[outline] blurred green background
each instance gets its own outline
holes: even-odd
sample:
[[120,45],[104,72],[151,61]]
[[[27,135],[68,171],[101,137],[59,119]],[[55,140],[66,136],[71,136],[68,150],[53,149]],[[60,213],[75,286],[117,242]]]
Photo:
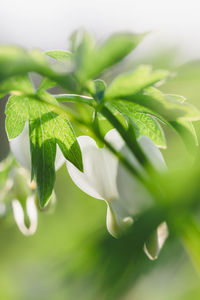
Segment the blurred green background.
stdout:
[[[55,190],[58,199],[53,213],[39,213],[39,225],[35,235],[28,237],[23,236],[14,222],[12,214],[8,217],[0,219],[0,299],[11,300],[101,300],[170,300],[200,300],[200,277],[189,256],[183,247],[181,241],[171,234],[167,240],[157,261],[149,261],[143,252],[135,253],[135,245],[126,240],[117,241],[108,234],[106,227],[106,206],[104,202],[87,196],[75,186],[67,173],[65,165],[58,171]],[[100,40],[114,31],[125,30],[140,32],[147,31],[153,31],[144,43],[122,64],[105,77],[106,81],[110,80],[114,74],[125,70],[129,70],[139,64],[150,64],[155,68],[169,69],[175,75],[160,88],[166,93],[173,93],[183,95],[190,102],[200,108],[200,71],[199,12],[198,1],[192,1],[186,4],[179,0],[167,1],[122,1],[67,1],[59,0],[55,2],[45,1],[24,1],[2,0],[0,11],[0,44],[17,44],[29,48],[38,47],[44,50],[60,48],[67,48],[67,37],[76,29],[81,26],[85,27],[96,34]],[[172,169],[181,166],[188,158],[187,152],[179,137],[170,131],[165,129],[167,138],[168,149],[163,151],[168,167]],[[0,100],[0,161],[4,158],[9,150],[4,127],[4,108],[7,98]],[[197,134],[200,128],[196,122]]]
[[[134,299],[138,300],[147,299],[175,299],[199,299],[199,275],[177,237],[170,235],[158,259],[152,262],[142,253],[135,255],[134,246],[128,240],[126,246],[123,241],[117,241],[107,233],[105,222],[106,206],[104,202],[87,196],[74,185],[64,165],[58,172],[55,190],[57,197],[57,202],[53,213],[40,213],[38,230],[34,236],[26,237],[21,234],[15,224],[12,216],[0,219],[0,237],[1,241],[0,254],[0,299],[22,300],[49,299],[79,299],[83,300],[96,299],[121,299],[125,300]],[[192,103],[198,106],[198,96],[200,77],[199,61],[190,62],[180,67],[176,66],[170,62],[175,61],[176,52],[170,51],[158,51],[156,57],[148,56],[143,60],[157,68],[168,68],[177,75],[172,78],[162,86],[162,90],[167,93],[176,93],[185,96]],[[170,168],[181,165],[187,157],[187,153],[180,139],[174,133],[166,131],[168,145],[168,149],[162,151]],[[7,143],[4,142],[5,147],[0,149],[2,158],[8,150]],[[1,141],[6,139],[2,124],[1,132],[2,136]],[[128,65],[126,61],[121,67],[125,70]]]

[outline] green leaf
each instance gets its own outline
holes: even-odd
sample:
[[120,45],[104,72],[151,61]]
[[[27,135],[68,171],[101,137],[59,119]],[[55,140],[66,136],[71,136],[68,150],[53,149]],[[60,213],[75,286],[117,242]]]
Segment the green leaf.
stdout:
[[62,50],[49,50],[51,51],[46,51],[45,54],[50,57],[58,61],[63,62],[67,61],[71,58],[72,54],[70,51]]
[[108,105],[109,109],[111,107],[115,109],[123,115],[128,121],[128,123],[132,123],[135,129],[135,131],[137,138],[141,136],[146,136],[150,138],[158,147],[162,148],[166,148],[166,143],[164,133],[162,129],[162,128],[158,122],[150,113],[150,111],[146,110],[142,106],[132,103],[125,101],[113,101]]
[[168,76],[169,74],[168,72],[163,70],[159,70],[152,72],[151,66],[143,65],[138,67],[135,71],[129,74],[124,74],[120,75],[115,79],[113,81],[110,85],[106,91],[105,96],[106,99],[118,98],[126,96],[133,95],[150,86],[162,80]]
[[5,122],[8,139],[12,139],[16,137],[21,133],[24,128],[26,120],[28,119],[29,113],[29,109],[27,104],[28,100],[28,98],[24,98],[24,96],[16,96],[14,95],[10,97],[7,103],[5,112],[6,116],[6,120]]
[[38,89],[39,90],[47,90],[51,88],[56,86],[58,84],[54,81],[53,81],[46,77],[44,77],[40,83]]
[[55,99],[59,102],[73,102],[78,103],[85,104],[89,105],[93,107],[94,102],[95,103],[93,98],[88,96],[84,96],[75,94],[57,94],[53,96],[55,97]]
[[104,99],[104,94],[106,87],[106,85],[104,81],[99,79],[96,80],[92,82],[93,86],[93,90],[91,94],[92,94],[95,100],[99,103],[101,103]]
[[[63,50],[49,50],[51,51],[46,51],[45,54],[46,55],[54,59],[59,62],[64,63],[69,62],[69,60],[71,57],[71,52]],[[47,90],[57,85],[57,82],[53,81],[46,77],[47,78],[43,78],[38,88],[38,90],[43,89],[43,90]]]
[[177,100],[179,96],[171,94],[169,95],[163,93],[157,89],[153,87],[150,87],[139,93],[135,95],[131,96],[125,97],[126,100],[139,104],[151,110],[156,114],[160,115],[161,116],[168,121],[173,121],[180,118],[191,121],[196,121],[200,119],[200,114],[199,110],[189,103]]
[[122,33],[121,34],[117,34],[113,35],[107,39],[103,45],[99,48],[97,52],[97,56],[98,60],[95,62],[97,62],[97,66],[95,66],[96,71],[94,72],[97,74],[101,72],[103,70],[115,64],[120,61],[130,53],[142,40],[145,35],[146,34],[144,34]]
[[34,50],[29,52],[25,50],[22,48],[14,46],[1,46],[0,49],[0,81],[5,79],[11,76],[24,74],[27,72],[32,71],[36,71],[40,69],[44,68],[44,71],[47,67],[47,64],[44,57],[41,52]]
[[45,54],[37,50],[26,51],[22,48],[14,46],[0,46],[0,82],[14,76],[24,75],[30,72],[36,72],[41,75],[49,78],[50,80],[55,81],[65,88],[71,90],[76,87],[76,82],[73,75],[70,73],[63,74],[55,72],[53,68],[49,65],[46,59]]
[[30,95],[34,93],[34,90],[29,78],[28,75],[23,75],[19,76],[15,76],[1,82],[0,83],[0,93],[2,93],[4,95],[11,92],[20,92],[24,94],[28,94]]
[[192,149],[193,150],[197,145],[198,147],[198,141],[195,129],[191,121],[188,121],[183,119],[179,119],[175,121],[170,122],[172,123],[171,124],[177,132],[181,137],[185,145],[189,152],[190,154]]
[[125,57],[138,45],[145,35],[144,34],[123,33],[119,34],[115,34],[108,38],[102,46],[98,47],[95,44],[92,38],[88,34],[84,34],[81,42],[75,53],[75,58],[77,67],[76,74],[80,81],[84,82],[89,79],[95,77],[103,71],[108,68],[114,65],[120,61]]
[[40,205],[43,207],[51,195],[55,181],[55,167],[54,167],[56,151],[56,144],[59,146],[65,158],[73,163],[78,169],[83,170],[81,153],[80,148],[70,123],[62,116],[55,113],[45,104],[36,99],[20,96],[11,96],[7,104],[6,111],[6,130],[10,139],[15,137],[20,134],[24,127],[26,120],[29,119],[29,128],[31,152],[32,164],[32,174],[36,179],[40,201]]

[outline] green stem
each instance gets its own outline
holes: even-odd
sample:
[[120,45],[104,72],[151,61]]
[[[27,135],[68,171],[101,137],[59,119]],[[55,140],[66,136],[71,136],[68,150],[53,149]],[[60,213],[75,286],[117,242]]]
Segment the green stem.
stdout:
[[137,177],[140,181],[144,183],[144,179],[138,171],[130,162],[128,159],[123,156],[120,152],[116,151],[116,149],[108,142],[107,142],[101,133],[99,129],[98,123],[97,112],[95,112],[95,116],[93,125],[93,131],[98,139],[104,143],[107,147],[118,159],[127,169],[133,175]]
[[101,112],[106,118],[117,130],[129,148],[133,154],[139,161],[142,165],[148,165],[149,163],[149,162],[146,157],[142,150],[137,141],[136,136],[134,136],[134,132],[132,132],[131,139],[129,135],[129,134],[122,124],[120,122],[110,110],[105,106],[103,106],[101,110]]
[[88,96],[84,96],[75,94],[60,94],[56,95],[51,95],[59,102],[74,102],[87,104],[91,106],[94,106],[95,102],[93,98]]

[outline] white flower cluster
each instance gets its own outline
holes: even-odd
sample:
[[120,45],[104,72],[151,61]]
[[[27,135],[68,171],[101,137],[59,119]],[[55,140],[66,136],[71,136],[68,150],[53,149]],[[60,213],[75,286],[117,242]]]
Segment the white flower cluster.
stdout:
[[[95,198],[100,199],[105,201],[107,205],[107,215],[106,222],[108,231],[112,236],[117,237],[123,233],[127,228],[133,224],[135,215],[139,213],[144,209],[151,205],[153,200],[148,192],[137,179],[130,175],[119,162],[117,158],[105,147],[99,148],[94,140],[88,136],[79,136],[78,140],[82,153],[84,172],[79,171],[73,164],[68,161],[66,163],[69,174],[76,185],[87,194]],[[20,230],[25,234],[31,234],[35,232],[37,225],[37,217],[36,208],[32,198],[27,198],[27,214],[30,220],[30,227],[27,228],[24,221],[23,211],[18,200],[13,200],[13,210],[15,220]],[[19,162],[26,168],[30,169],[31,160],[30,157],[30,149],[28,139],[28,127],[26,126],[22,133],[16,138],[10,141],[11,150]],[[166,167],[162,154],[149,138],[143,136],[138,139],[138,142],[143,151],[154,167],[161,173]],[[106,134],[105,138],[116,150],[121,152],[128,157],[130,161],[137,170],[146,176],[145,171],[142,166],[127,148],[122,139],[116,130],[112,129]],[[153,243],[144,245],[144,251],[150,259],[156,259],[168,235],[168,231],[166,223],[161,223],[154,235]],[[56,170],[63,164],[64,160],[60,150],[57,148],[56,163]]]

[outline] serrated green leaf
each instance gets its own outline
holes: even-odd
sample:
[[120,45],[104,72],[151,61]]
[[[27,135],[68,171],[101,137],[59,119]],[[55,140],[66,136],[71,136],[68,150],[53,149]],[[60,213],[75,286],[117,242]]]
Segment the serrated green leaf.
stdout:
[[92,38],[88,34],[84,34],[81,42],[75,53],[75,58],[77,67],[76,74],[80,81],[84,82],[89,79],[95,77],[103,71],[108,68],[112,66],[120,61],[132,51],[140,42],[143,38],[144,34],[123,33],[119,34],[115,34],[108,38],[102,46],[98,47],[95,44]]
[[177,95],[173,96],[173,94],[167,95],[166,95],[157,89],[153,87],[151,87],[146,89],[142,92],[132,96],[126,97],[124,98],[127,100],[141,105],[151,110],[156,114],[158,114],[168,121],[173,121],[177,119],[182,118],[189,121],[196,121],[200,119],[200,114],[199,110],[192,105],[186,102],[181,102],[177,99]]
[[136,136],[138,137],[142,136],[146,136],[150,138],[158,147],[162,148],[166,148],[166,143],[164,133],[161,126],[160,125],[156,119],[150,114],[149,114],[147,110],[139,105],[125,101],[111,101],[113,102],[109,103],[109,108],[111,107],[115,109],[123,115],[128,121],[128,123],[132,123],[135,129]]
[[133,72],[128,74],[124,74],[120,75],[116,78],[115,78],[106,91],[105,96],[106,99],[118,98],[133,95],[150,86],[162,80],[168,76],[169,72],[162,70],[152,71],[151,67],[147,65],[141,65]]
[[40,202],[43,207],[48,200],[52,192],[55,180],[55,166],[54,168],[56,149],[56,144],[58,144],[65,158],[73,163],[78,168],[82,171],[82,160],[80,148],[72,128],[70,124],[65,117],[59,115],[54,112],[45,104],[36,99],[20,96],[11,96],[7,104],[6,111],[6,130],[10,139],[15,137],[20,134],[24,127],[26,120],[29,119],[29,125],[32,165],[32,173],[36,178]]

